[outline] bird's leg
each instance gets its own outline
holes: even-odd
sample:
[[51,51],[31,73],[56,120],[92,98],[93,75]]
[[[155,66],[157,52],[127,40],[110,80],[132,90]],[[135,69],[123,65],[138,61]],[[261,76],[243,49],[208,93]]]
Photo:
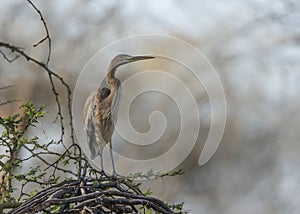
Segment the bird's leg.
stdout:
[[106,175],[104,170],[103,161],[103,157],[101,149],[100,148],[99,152],[101,167],[101,175],[107,176]]
[[116,178],[119,177],[126,178],[126,177],[117,173],[116,171],[113,155],[112,142],[111,141],[109,142],[110,146],[110,153],[112,162],[113,172],[112,177]]
[[117,177],[117,175],[114,162],[113,154],[112,145],[112,141],[109,142],[110,148],[110,153],[112,162],[113,172],[113,176]]

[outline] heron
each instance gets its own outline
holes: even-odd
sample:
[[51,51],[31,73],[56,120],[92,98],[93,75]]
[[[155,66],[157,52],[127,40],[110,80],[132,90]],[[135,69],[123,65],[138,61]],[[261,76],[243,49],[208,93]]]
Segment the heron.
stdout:
[[141,60],[145,60],[155,58],[152,56],[132,56],[125,54],[119,54],[113,58],[109,65],[106,77],[106,82],[108,87],[100,85],[97,91],[90,94],[87,99],[85,103],[83,111],[84,123],[84,127],[86,134],[87,138],[87,142],[91,153],[91,160],[95,159],[96,156],[100,155],[101,168],[101,172],[104,173],[103,160],[102,154],[105,146],[109,143],[110,149],[110,154],[112,163],[113,171],[113,175],[117,175],[114,162],[113,156],[112,141],[112,137],[117,119],[117,115],[119,106],[121,99],[122,94],[121,89],[121,82],[115,75],[117,68],[128,63],[135,62]]

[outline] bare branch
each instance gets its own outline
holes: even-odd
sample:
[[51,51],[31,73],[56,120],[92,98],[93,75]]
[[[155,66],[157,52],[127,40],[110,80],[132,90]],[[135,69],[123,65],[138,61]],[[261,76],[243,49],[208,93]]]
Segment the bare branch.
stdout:
[[4,59],[10,63],[16,60],[16,59],[20,57],[19,55],[16,55],[14,58],[10,59],[0,50],[1,55],[5,58]]
[[46,36],[38,42],[32,46],[36,47],[41,44],[45,41],[48,40],[48,55],[46,63],[47,67],[48,65],[50,60],[51,52],[51,39],[47,25],[45,19],[44,19],[42,14],[40,10],[29,0],[26,1],[34,8],[34,9],[39,15],[40,16],[40,20],[42,21],[44,28],[46,32]]
[[53,77],[53,76],[61,82],[66,89],[67,90],[68,106],[69,119],[70,123],[69,123],[71,131],[71,139],[73,144],[75,143],[74,134],[73,118],[72,109],[71,104],[72,106],[71,93],[72,93],[70,87],[61,76],[54,72],[50,69],[48,67],[45,63],[39,61],[30,56],[18,47],[8,44],[9,43],[0,42],[0,47],[4,47],[11,50],[12,52],[16,52],[22,56],[27,60],[30,61],[43,68],[48,74],[51,86],[58,108],[58,113],[61,123],[61,136],[60,141],[61,143],[64,135],[64,128],[62,110],[61,105],[59,99],[59,94],[56,89],[54,84]]

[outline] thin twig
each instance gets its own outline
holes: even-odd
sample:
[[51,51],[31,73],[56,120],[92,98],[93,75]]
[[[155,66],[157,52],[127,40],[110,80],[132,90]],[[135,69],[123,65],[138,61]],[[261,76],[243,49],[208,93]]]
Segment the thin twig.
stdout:
[[21,100],[16,99],[14,100],[10,100],[0,103],[0,106],[6,105],[10,103],[16,102],[20,102]]
[[29,0],[26,1],[34,8],[34,9],[39,15],[40,16],[40,20],[42,21],[44,28],[46,32],[46,36],[38,42],[32,46],[36,47],[41,44],[45,41],[48,40],[48,55],[46,63],[47,67],[48,65],[50,60],[51,52],[51,39],[47,25],[47,24],[40,10]]
[[16,55],[14,58],[10,59],[0,50],[1,55],[5,58],[4,59],[10,63],[16,60],[16,59],[20,57],[19,55]]
[[15,87],[15,85],[6,85],[8,86],[0,87],[0,90],[4,90],[10,88]]
[[61,122],[61,126],[62,132],[61,141],[64,134],[63,116],[62,113],[61,105],[59,101],[59,95],[55,88],[54,83],[52,77],[53,76],[61,82],[66,89],[67,90],[68,110],[70,125],[71,132],[70,136],[71,136],[72,143],[75,144],[74,131],[73,120],[72,107],[71,109],[72,104],[71,91],[70,87],[61,76],[54,72],[50,69],[48,67],[45,63],[39,61],[30,56],[19,48],[15,46],[8,44],[9,43],[0,42],[0,47],[4,47],[11,50],[11,51],[16,52],[23,56],[26,60],[31,61],[44,69],[48,74],[50,78],[51,75],[50,82],[53,93],[55,97],[58,108],[58,114],[60,118]]

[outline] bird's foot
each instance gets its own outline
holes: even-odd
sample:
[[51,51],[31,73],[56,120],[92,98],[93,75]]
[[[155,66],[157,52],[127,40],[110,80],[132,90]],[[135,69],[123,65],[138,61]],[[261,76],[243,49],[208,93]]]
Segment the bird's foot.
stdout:
[[101,176],[108,177],[108,176],[103,169],[102,171],[101,169],[100,174]]
[[113,176],[111,176],[113,180],[117,180],[121,178],[123,179],[126,178],[126,177],[120,174],[119,174],[115,171],[114,170],[112,175]]
[[113,171],[113,173],[111,177],[111,181],[116,182],[115,184],[117,189],[123,192],[127,191],[123,188],[125,187],[122,187],[122,180],[123,182],[126,178],[126,177],[117,173],[115,172],[117,171]]

